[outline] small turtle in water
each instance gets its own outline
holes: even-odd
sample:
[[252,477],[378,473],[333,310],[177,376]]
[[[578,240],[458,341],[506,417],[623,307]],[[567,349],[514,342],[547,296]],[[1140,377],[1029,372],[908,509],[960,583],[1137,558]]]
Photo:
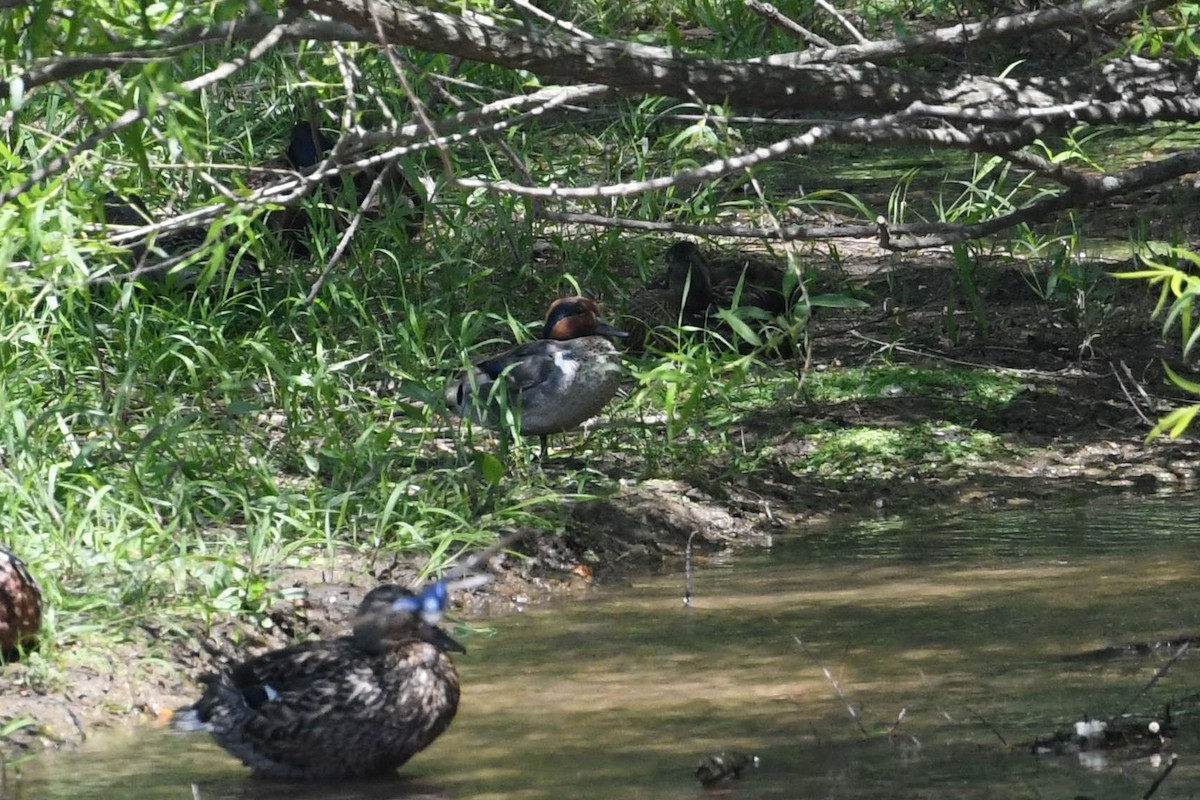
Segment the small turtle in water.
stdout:
[[727,778],[740,778],[742,771],[748,767],[757,767],[761,761],[758,756],[743,753],[736,751],[724,751],[707,756],[699,762],[694,773],[704,787],[710,787]]

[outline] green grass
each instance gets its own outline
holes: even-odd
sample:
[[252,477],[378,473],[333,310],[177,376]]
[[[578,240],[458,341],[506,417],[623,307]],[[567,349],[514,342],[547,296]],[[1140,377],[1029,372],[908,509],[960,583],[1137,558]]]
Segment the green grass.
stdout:
[[894,428],[855,427],[811,434],[812,449],[795,468],[823,478],[889,480],[898,478],[944,474],[952,467],[981,462],[1003,456],[1008,448],[999,435],[949,424],[925,422]]
[[814,373],[807,379],[807,388],[813,401],[819,403],[836,403],[848,400],[914,397],[944,399],[982,411],[994,411],[1007,405],[1024,388],[1022,383],[1015,375],[980,369],[959,369],[951,370],[885,365],[867,368],[856,368]]

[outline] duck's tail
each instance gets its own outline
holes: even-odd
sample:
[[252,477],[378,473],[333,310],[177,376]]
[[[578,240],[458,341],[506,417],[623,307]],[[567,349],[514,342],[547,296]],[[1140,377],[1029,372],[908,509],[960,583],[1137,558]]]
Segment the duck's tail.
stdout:
[[188,734],[202,732],[211,732],[212,726],[208,721],[201,719],[200,714],[194,706],[188,706],[175,710],[170,720],[169,726],[172,732],[182,734]]

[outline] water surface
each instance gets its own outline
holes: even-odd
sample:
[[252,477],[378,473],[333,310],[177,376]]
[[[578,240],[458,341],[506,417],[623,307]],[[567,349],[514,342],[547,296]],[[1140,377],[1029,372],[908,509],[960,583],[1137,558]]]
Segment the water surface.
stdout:
[[[1134,699],[1167,656],[1069,660],[1070,656],[1117,643],[1149,641],[1200,632],[1200,586],[1194,566],[1200,538],[1200,510],[1186,497],[1045,504],[977,513],[882,519],[779,536],[771,549],[734,558],[697,558],[692,607],[683,606],[683,563],[666,574],[486,622],[491,631],[470,636],[467,656],[457,658],[464,688],[461,710],[450,731],[389,781],[339,785],[289,785],[258,781],[204,738],[179,738],[158,730],[138,730],[93,743],[81,753],[49,755],[26,765],[19,795],[28,798],[411,798],[664,798],[709,797],[690,774],[701,756],[730,747],[758,754],[762,765],[720,789],[739,798],[936,798],[1141,797],[1161,767],[1147,757],[1117,751],[1103,757],[1033,757],[1021,746],[1089,714],[1105,718],[1124,708],[1145,716],[1196,691],[1200,656],[1181,659],[1143,698]],[[1200,781],[1194,699],[1184,700],[1175,750],[1183,759],[1157,797],[1186,797]]]

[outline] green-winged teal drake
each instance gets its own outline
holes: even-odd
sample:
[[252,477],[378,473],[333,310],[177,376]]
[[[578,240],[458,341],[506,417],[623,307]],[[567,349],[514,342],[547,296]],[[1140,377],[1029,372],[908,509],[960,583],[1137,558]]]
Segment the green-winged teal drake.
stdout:
[[621,381],[620,358],[608,337],[625,337],[626,333],[604,322],[595,303],[585,297],[576,296],[556,299],[549,308],[540,340],[520,345],[480,361],[450,384],[445,395],[448,406],[454,413],[494,429],[503,427],[506,407],[516,413],[521,434],[540,436],[544,458],[547,435],[574,429],[597,414],[614,396]]

